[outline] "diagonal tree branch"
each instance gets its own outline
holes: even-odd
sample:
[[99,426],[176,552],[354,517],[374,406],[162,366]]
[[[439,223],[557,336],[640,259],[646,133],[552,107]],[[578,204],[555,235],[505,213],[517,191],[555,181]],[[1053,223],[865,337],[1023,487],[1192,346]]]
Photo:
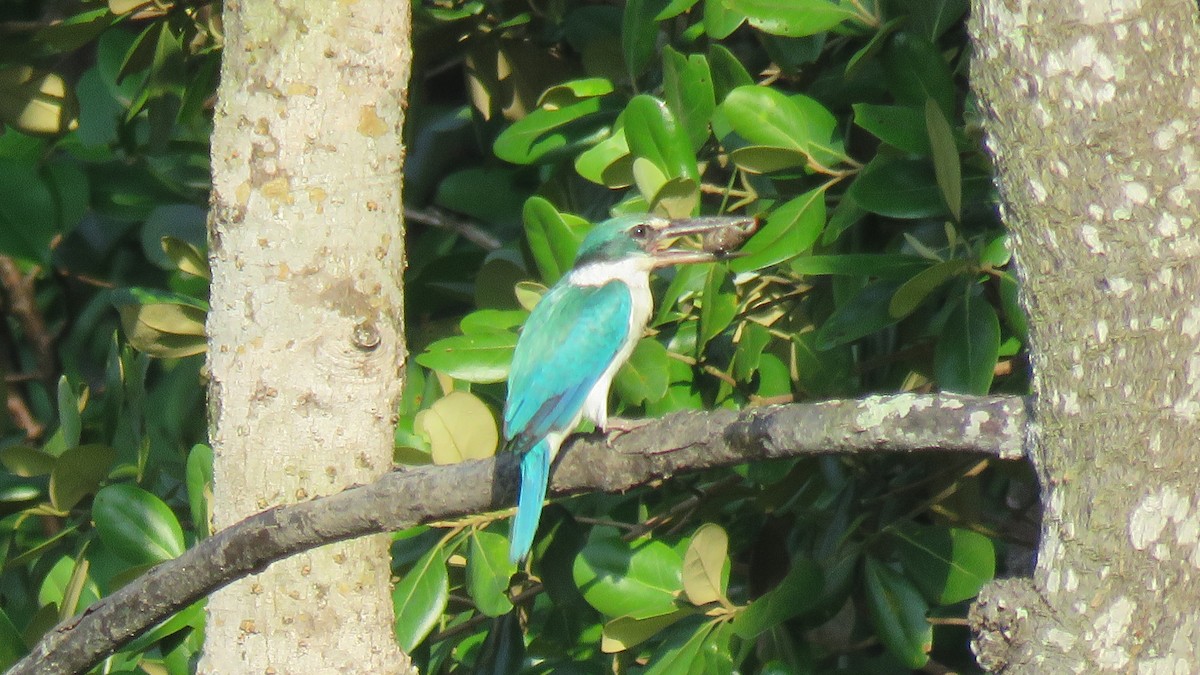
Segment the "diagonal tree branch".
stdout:
[[[854,400],[672,414],[614,438],[580,435],[567,448],[553,475],[551,494],[559,497],[587,492],[622,491],[676,474],[775,458],[863,452],[958,451],[1018,460],[1024,457],[1028,419],[1024,398],[902,394]],[[368,485],[355,487],[334,495],[259,513],[205,540],[176,559],[157,566],[133,582],[49,631],[27,656],[9,669],[9,675],[81,673],[159,622],[232,581],[260,571],[279,559],[328,543],[511,506],[516,493],[519,468],[511,455],[445,467],[423,467],[395,471]]]

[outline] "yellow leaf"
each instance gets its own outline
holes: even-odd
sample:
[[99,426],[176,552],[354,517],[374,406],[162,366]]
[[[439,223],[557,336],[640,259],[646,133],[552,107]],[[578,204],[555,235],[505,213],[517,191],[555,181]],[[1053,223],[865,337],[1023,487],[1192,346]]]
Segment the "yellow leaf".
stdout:
[[490,410],[479,398],[467,392],[454,391],[437,401],[429,408],[418,413],[415,420],[415,428],[429,439],[433,462],[439,465],[454,464],[465,460],[486,458],[495,455],[499,439],[497,426]]
[[713,602],[724,601],[723,569],[727,560],[728,538],[726,533],[718,524],[706,523],[699,528],[690,542],[684,557],[683,574],[683,586],[688,599],[692,604],[700,606]]

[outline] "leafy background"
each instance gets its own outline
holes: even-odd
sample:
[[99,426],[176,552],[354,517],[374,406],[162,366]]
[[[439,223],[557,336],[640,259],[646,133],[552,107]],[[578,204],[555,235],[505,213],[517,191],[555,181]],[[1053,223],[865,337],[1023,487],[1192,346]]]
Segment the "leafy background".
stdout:
[[[406,275],[411,362],[395,441],[398,464],[448,463],[495,454],[507,367],[519,328],[542,291],[564,274],[589,224],[623,212],[758,214],[764,225],[732,262],[682,268],[657,277],[653,325],[615,381],[612,409],[623,417],[652,417],[680,409],[753,406],[896,391],[1027,392],[1024,326],[966,72],[970,55],[963,25],[967,0],[635,0],[626,2],[429,0],[414,3],[415,70],[410,95],[405,195],[410,265]],[[4,283],[0,362],[9,414],[0,425],[0,667],[13,661],[49,627],[207,535],[212,452],[205,444],[202,362],[208,276],[205,248],[209,132],[222,37],[219,9],[214,3],[28,2],[0,6],[0,282]],[[1035,483],[1025,470],[980,459],[860,456],[777,461],[684,477],[625,495],[584,495],[547,507],[530,568],[518,570],[507,560],[508,511],[395,534],[396,637],[424,672],[870,673],[974,671],[964,618],[970,601],[989,578],[1026,570],[1037,519]],[[197,604],[108,659],[103,672],[190,673],[202,642],[204,613]]]

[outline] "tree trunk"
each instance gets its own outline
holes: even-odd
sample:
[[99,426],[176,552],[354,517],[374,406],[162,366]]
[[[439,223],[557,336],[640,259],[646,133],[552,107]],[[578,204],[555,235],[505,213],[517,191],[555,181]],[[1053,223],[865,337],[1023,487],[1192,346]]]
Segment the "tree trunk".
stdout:
[[[404,351],[401,294],[402,251],[401,188],[403,98],[411,59],[408,3],[379,0],[335,4],[313,0],[285,0],[273,3],[226,1],[227,37],[212,148],[213,181],[211,247],[213,278],[209,333],[211,436],[216,456],[215,527],[222,528],[263,509],[336,492],[349,485],[369,482],[391,468],[394,405],[400,390]],[[394,642],[387,536],[376,536],[326,547],[283,561],[216,594],[209,602],[206,645],[200,673],[401,673],[412,669]]]
[[992,670],[1031,673],[1109,672],[1188,673],[1200,662],[1200,508],[1197,504],[1200,397],[1200,243],[1196,220],[1200,194],[1200,92],[1195,65],[1200,61],[1195,1],[1134,2],[977,0],[969,26],[976,46],[971,79],[985,112],[989,148],[993,153],[1032,328],[1034,460],[1042,483],[1044,516],[1039,560],[1033,579],[1000,583],[985,590],[973,614],[981,663]]

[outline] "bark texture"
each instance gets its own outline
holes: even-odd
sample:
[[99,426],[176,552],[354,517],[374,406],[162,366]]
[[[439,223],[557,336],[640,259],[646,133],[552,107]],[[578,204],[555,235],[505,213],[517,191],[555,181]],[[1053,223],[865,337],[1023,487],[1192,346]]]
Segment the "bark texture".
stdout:
[[[337,492],[349,485],[370,482],[391,469],[394,402],[399,394],[403,359],[401,276],[403,270],[401,188],[403,97],[409,74],[409,3],[378,0],[331,3],[318,0],[279,0],[269,3],[234,0],[225,3],[226,41],[212,147],[213,188],[210,251],[213,273],[209,335],[211,437],[216,455],[214,522],[218,530],[265,509]],[[401,673],[411,668],[393,641],[387,537],[372,537],[304,553],[224,589],[209,601],[202,673]]]
[[969,26],[975,45],[971,80],[985,111],[988,144],[994,158],[1030,317],[1034,396],[1031,451],[1043,486],[1044,518],[1039,560],[1033,579],[1005,581],[984,590],[973,613],[981,664],[994,671],[1029,673],[1192,673],[1200,661],[1200,510],[1198,503],[1200,418],[1200,187],[1197,6],[1193,0],[976,0]]

